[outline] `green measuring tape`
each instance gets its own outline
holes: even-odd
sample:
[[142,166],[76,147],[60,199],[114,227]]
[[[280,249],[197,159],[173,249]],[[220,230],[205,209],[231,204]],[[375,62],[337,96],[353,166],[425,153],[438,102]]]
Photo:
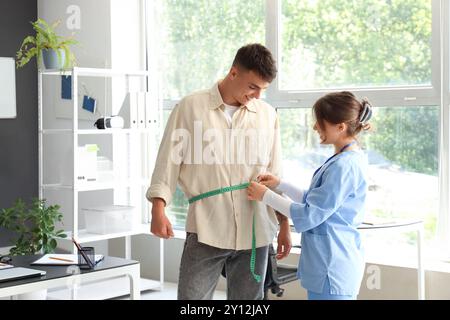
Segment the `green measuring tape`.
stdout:
[[[224,193],[238,190],[245,189],[249,186],[249,183],[242,183],[242,184],[231,186],[213,190],[193,197],[188,200],[189,204],[190,204],[199,200],[220,194]],[[261,275],[257,275],[255,272],[256,252],[256,241],[255,224],[256,210],[253,214],[252,233],[252,247],[251,251],[250,270],[255,280],[259,283],[261,280]]]

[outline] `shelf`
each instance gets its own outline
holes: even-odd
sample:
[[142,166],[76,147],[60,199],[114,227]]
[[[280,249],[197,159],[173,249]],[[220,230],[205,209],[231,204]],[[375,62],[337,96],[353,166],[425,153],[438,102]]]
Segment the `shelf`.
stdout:
[[[124,197],[130,202],[142,201],[142,189],[150,185],[151,178],[143,178],[150,174],[145,167],[149,161],[150,156],[155,156],[154,147],[150,138],[159,132],[160,106],[155,103],[144,111],[156,112],[152,123],[139,121],[139,127],[129,128],[131,122],[126,124],[126,128],[98,129],[93,125],[94,119],[90,123],[80,121],[80,113],[74,118],[79,107],[76,103],[76,99],[72,99],[72,114],[68,116],[73,123],[65,124],[54,116],[49,118],[45,115],[52,108],[44,108],[44,100],[48,96],[43,94],[45,87],[44,76],[56,76],[55,80],[64,75],[72,77],[72,94],[83,84],[79,82],[82,77],[96,77],[101,80],[116,78],[122,82],[126,93],[135,90],[146,90],[141,80],[146,80],[152,74],[144,70],[123,70],[100,68],[85,68],[75,67],[68,69],[38,70],[38,104],[39,168],[39,197],[43,198],[45,192],[56,190],[55,195],[48,194],[68,203],[69,208],[64,214],[65,219],[72,220],[73,225],[65,230],[67,238],[59,238],[60,241],[71,239],[75,229],[79,243],[85,243],[101,241],[117,238],[125,238],[125,257],[131,257],[131,245],[129,237],[135,235],[150,235],[150,223],[139,223],[132,229],[128,231],[105,234],[98,234],[88,233],[87,229],[81,230],[77,218],[80,214],[80,208],[86,200],[83,196],[91,196],[89,202],[104,202],[94,198],[101,194],[76,193],[101,190],[112,190],[121,192],[107,192],[106,198],[110,199],[112,193],[114,203],[126,201]],[[108,154],[116,170],[113,174],[98,177],[104,180],[87,182],[78,179],[78,163],[84,160],[77,156],[77,143],[86,140],[96,140],[95,136],[103,136],[106,140],[100,142],[111,144],[112,154]],[[118,278],[119,283],[108,281],[102,283],[88,283],[80,288],[77,298],[86,299],[105,299],[129,294],[129,283]],[[49,143],[57,143],[56,147],[63,145],[71,149],[72,160],[55,158],[51,167],[45,164],[45,152],[44,146],[50,138]],[[163,282],[163,268],[161,268],[160,276],[161,282],[144,280],[146,284],[141,284],[142,291],[152,288],[162,288]],[[69,179],[50,179],[54,174],[55,166],[59,164],[69,175]],[[140,212],[134,215],[136,221],[146,221],[148,215],[146,203],[138,206]],[[160,260],[164,261],[163,241],[160,240]],[[64,136],[63,140],[51,141],[59,135]],[[59,288],[63,295],[68,293],[67,288]],[[105,98],[112,90],[105,88]],[[69,167],[65,169],[63,160],[69,162]],[[47,94],[54,94],[55,90],[50,90]],[[53,79],[49,84],[54,85]],[[57,183],[43,183],[47,181]],[[45,77],[46,82],[51,80]],[[134,85],[139,82],[139,86]]]
[[72,190],[74,187],[70,185],[54,184],[45,184],[41,186],[41,188],[46,189],[65,189]]
[[71,129],[47,129],[45,130],[39,130],[39,133],[46,134],[54,134],[69,133],[73,133],[73,130]]
[[[101,300],[127,296],[130,294],[129,287],[130,287],[128,277],[118,277],[120,278],[115,278],[86,283],[81,283],[79,287],[76,291],[76,300]],[[67,287],[65,288],[61,288],[48,291],[47,299],[52,300],[71,300],[71,289]],[[151,290],[161,290],[161,282],[150,279],[142,278],[140,280],[140,292]]]
[[[146,224],[142,223],[133,229],[133,230],[115,233],[102,234],[98,234],[88,233],[85,229],[79,230],[77,240],[80,243],[84,243],[98,241],[111,239],[129,236],[141,234],[150,234],[150,224]],[[72,236],[72,231],[66,232],[67,238],[60,238],[60,240],[71,240]]]
[[73,69],[55,69],[39,70],[39,74],[46,75],[72,75],[74,71],[79,76],[90,76],[97,77],[102,76],[106,77],[121,76],[148,76],[151,74],[147,71],[130,71],[109,69],[97,68],[87,68],[73,67]]
[[150,183],[150,177],[149,179],[135,180],[120,181],[106,182],[97,182],[87,183],[82,185],[72,186],[74,185],[51,184],[45,184],[41,186],[44,189],[49,189],[60,190],[62,189],[80,191],[78,192],[91,191],[102,190],[113,189],[121,187],[128,187],[137,185],[144,186],[148,186]]
[[100,135],[117,134],[121,134],[144,133],[148,133],[152,131],[152,129],[146,129],[144,128],[140,129],[131,129],[81,129],[77,130],[69,129],[45,129],[38,132],[45,134],[73,134],[74,132],[79,135]]

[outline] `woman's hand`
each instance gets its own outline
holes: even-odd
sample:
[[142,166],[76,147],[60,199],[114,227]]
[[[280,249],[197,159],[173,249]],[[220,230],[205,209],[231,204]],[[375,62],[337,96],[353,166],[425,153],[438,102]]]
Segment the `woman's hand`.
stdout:
[[257,178],[258,182],[268,187],[268,188],[275,189],[280,183],[280,178],[276,176],[269,173],[264,173],[266,174],[260,174]]
[[264,195],[268,188],[265,186],[257,182],[253,181],[251,181],[250,184],[247,189],[248,193],[248,200],[254,200],[261,201]]

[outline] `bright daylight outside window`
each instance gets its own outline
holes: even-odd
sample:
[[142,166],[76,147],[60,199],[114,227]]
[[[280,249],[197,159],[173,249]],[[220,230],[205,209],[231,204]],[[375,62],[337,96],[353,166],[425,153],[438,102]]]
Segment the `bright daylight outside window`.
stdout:
[[358,87],[413,85],[429,85],[431,81],[431,0],[364,0],[352,1],[330,0],[282,0],[281,33],[281,43],[280,90],[301,90],[317,88]]
[[[265,0],[254,0],[250,1],[232,0],[223,1],[219,0],[189,0],[185,1],[169,0],[157,0],[155,5],[159,19],[160,57],[158,63],[161,71],[161,84],[163,99],[175,101],[196,90],[208,89],[228,72],[236,52],[240,47],[248,43],[265,43]],[[169,210],[174,227],[184,228],[188,202],[178,187]],[[165,122],[171,111],[166,110],[164,114]]]
[[161,43],[159,65],[162,72],[162,87],[164,99],[177,100],[188,94],[197,90],[208,89],[218,80],[226,75],[230,67],[236,51],[244,44],[256,42],[265,44],[265,0],[254,0],[250,1],[230,0],[225,1],[215,0],[189,0],[185,1],[169,0],[159,0],[156,9],[160,18],[159,28]]

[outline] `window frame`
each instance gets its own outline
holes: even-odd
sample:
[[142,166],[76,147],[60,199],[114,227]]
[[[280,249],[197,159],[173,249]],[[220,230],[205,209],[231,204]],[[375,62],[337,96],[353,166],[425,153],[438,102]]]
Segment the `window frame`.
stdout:
[[[440,64],[439,58],[440,56],[440,0],[431,0],[432,12],[432,61],[431,86],[420,85],[398,86],[356,87],[346,87],[305,90],[280,90],[279,77],[275,78],[267,93],[268,100],[275,105],[283,105],[283,107],[310,107],[319,98],[330,91],[349,90],[359,96],[368,98],[374,105],[393,106],[405,106],[412,105],[417,106],[440,105],[440,101],[441,73],[439,68]],[[281,40],[281,6],[282,0],[266,0],[266,44],[273,54],[279,66],[282,49]]]
[[441,96],[440,128],[439,181],[439,212],[437,224],[437,239],[442,251],[446,256],[450,255],[448,246],[450,243],[450,201],[449,197],[450,193],[450,74],[450,25],[449,21],[450,15],[450,3],[444,0],[440,0],[440,27],[442,31],[440,40],[442,44],[439,55],[441,68],[441,88],[440,86]]
[[[439,106],[440,110],[439,127],[439,174],[438,178],[439,188],[439,207],[436,238],[443,247],[450,243],[450,184],[450,85],[449,81],[450,63],[450,34],[449,30],[450,6],[449,2],[441,0],[431,0],[432,19],[431,48],[431,85],[427,86],[421,85],[399,86],[359,87],[346,87],[309,90],[281,90],[278,76],[273,82],[267,91],[267,99],[276,109],[289,108],[310,108],[316,100],[328,92],[342,90],[348,90],[361,97],[367,97],[374,106],[395,107]],[[273,54],[279,66],[281,56],[281,26],[282,0],[266,0],[266,44]]]

